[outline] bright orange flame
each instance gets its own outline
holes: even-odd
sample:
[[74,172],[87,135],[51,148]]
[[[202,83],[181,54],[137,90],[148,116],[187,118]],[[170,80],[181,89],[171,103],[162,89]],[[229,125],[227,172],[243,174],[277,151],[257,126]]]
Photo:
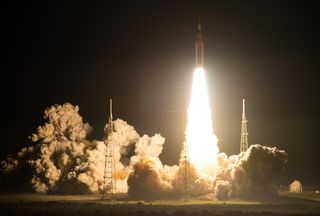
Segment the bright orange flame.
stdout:
[[188,145],[190,161],[200,173],[212,176],[214,175],[214,171],[217,165],[217,155],[219,151],[217,144],[218,140],[216,136],[213,131],[211,113],[208,98],[205,74],[205,70],[202,68],[196,68],[194,72],[192,90],[188,112],[188,122],[186,132],[186,141]]

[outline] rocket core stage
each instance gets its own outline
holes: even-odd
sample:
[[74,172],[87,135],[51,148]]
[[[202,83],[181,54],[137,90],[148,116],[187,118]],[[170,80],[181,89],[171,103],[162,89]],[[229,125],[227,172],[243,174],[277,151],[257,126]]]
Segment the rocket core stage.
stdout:
[[195,62],[196,68],[202,68],[203,66],[203,51],[204,47],[202,37],[202,31],[200,21],[200,17],[197,26],[197,31],[195,47]]

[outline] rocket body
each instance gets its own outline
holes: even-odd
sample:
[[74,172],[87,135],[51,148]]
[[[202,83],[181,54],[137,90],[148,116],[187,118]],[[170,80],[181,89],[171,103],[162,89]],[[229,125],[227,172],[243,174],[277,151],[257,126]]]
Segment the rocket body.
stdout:
[[195,62],[196,68],[203,68],[203,60],[204,46],[202,36],[202,31],[200,21],[199,22],[197,26],[197,31],[195,47]]

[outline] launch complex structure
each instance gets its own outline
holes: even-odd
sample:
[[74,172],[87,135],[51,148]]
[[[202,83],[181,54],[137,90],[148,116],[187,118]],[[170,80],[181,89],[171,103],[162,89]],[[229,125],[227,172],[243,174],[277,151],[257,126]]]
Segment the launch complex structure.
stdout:
[[105,162],[104,169],[103,184],[103,188],[102,195],[101,199],[107,199],[112,200],[112,201],[116,199],[116,195],[117,191],[116,190],[115,169],[114,147],[114,143],[111,136],[114,130],[113,124],[112,103],[112,99],[110,99],[110,104],[109,111],[110,111],[108,124],[106,130],[106,136],[105,143],[106,147],[105,154]]
[[[114,143],[111,136],[114,131],[113,122],[112,103],[112,99],[110,99],[110,112],[108,124],[107,126],[105,143],[106,147],[105,154],[105,161],[103,181],[103,186],[102,195],[101,199],[115,200],[117,191],[116,189],[115,170],[114,147]],[[190,177],[190,160],[189,155],[188,142],[184,140],[183,144],[182,149],[179,160],[179,168],[178,179],[177,192],[186,199],[190,196],[189,191],[189,185],[191,184]],[[197,30],[195,48],[195,64],[196,68],[203,68],[204,59],[204,46],[202,34],[202,28],[199,17],[197,26]],[[248,147],[248,137],[247,122],[245,110],[245,99],[243,99],[242,104],[243,105],[241,127],[241,131],[240,152],[246,151]]]
[[241,135],[240,148],[240,152],[243,152],[247,150],[249,146],[248,141],[248,135],[247,122],[248,122],[246,118],[245,107],[245,100],[244,98],[242,102],[243,108],[241,126]]
[[[178,183],[177,190],[178,194],[182,195],[186,200],[190,194],[189,193],[190,175],[190,159],[189,155],[188,142],[184,140],[183,144],[182,149],[180,156],[179,163]],[[203,68],[204,58],[204,46],[202,34],[202,28],[200,20],[200,16],[198,20],[197,29],[195,47],[195,67],[198,68]]]
[[[189,155],[188,142],[184,141],[181,152],[179,162],[179,170],[178,185],[177,189],[179,194],[186,198],[190,195],[189,192],[189,187],[191,183],[190,180],[190,162]],[[197,30],[195,48],[195,68],[203,68],[204,58],[204,46],[202,32],[202,27],[200,21],[200,16],[197,25]],[[243,99],[242,108],[243,108],[242,112],[241,131],[240,152],[243,152],[247,150],[249,146],[248,141],[248,135],[247,122],[245,110],[245,99]]]

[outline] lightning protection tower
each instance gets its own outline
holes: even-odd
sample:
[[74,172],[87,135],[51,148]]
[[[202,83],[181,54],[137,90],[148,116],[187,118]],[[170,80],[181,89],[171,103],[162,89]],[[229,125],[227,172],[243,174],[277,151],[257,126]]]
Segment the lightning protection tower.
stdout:
[[240,148],[240,152],[243,152],[247,150],[249,146],[248,143],[248,137],[247,122],[248,122],[246,118],[245,109],[245,99],[243,99],[243,109],[242,116],[241,133],[241,137]]
[[106,134],[107,137],[105,141],[106,148],[105,153],[105,161],[104,172],[103,181],[104,179],[103,186],[103,190],[102,199],[106,199],[115,200],[116,198],[116,191],[115,170],[114,149],[114,145],[112,139],[112,135],[114,127],[113,126],[112,105],[112,99],[110,99],[110,112],[109,119],[107,127]]

